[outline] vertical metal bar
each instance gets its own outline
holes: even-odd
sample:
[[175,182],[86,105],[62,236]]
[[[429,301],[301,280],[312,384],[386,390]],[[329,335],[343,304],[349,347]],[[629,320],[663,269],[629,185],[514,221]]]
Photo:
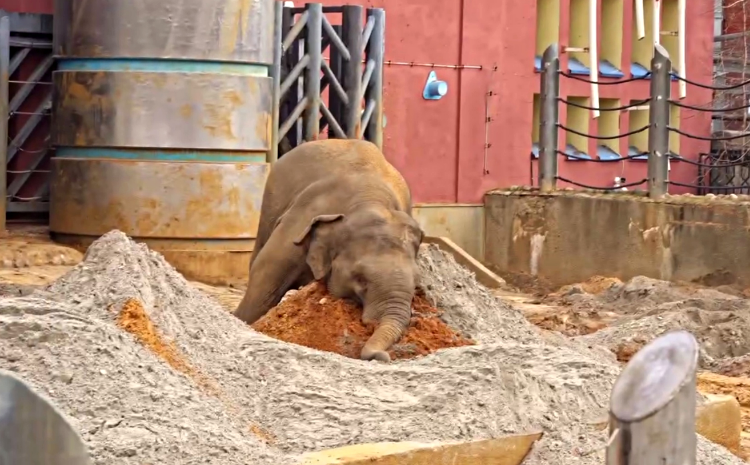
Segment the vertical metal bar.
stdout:
[[557,44],[552,44],[545,50],[542,60],[542,65],[540,113],[540,133],[539,168],[539,187],[542,192],[551,192],[555,190],[558,172],[558,126],[559,110],[558,106],[559,88],[559,50]]
[[[342,85],[342,69],[343,59],[337,47],[331,47],[330,54],[330,68],[335,79]],[[343,106],[341,100],[335,91],[329,91],[329,109],[332,116],[340,125],[342,124]],[[342,37],[342,25],[333,25],[332,30],[340,37]],[[328,138],[336,137],[333,133],[329,132]]]
[[656,44],[654,52],[654,56],[651,62],[651,78],[650,91],[651,97],[649,109],[648,164],[648,181],[649,197],[656,199],[662,198],[668,192],[668,173],[669,129],[670,109],[669,105],[671,82],[671,63],[668,52],[663,46]]
[[361,89],[362,71],[361,61],[362,57],[363,8],[358,5],[345,5],[342,16],[342,37],[350,55],[350,59],[343,64],[343,85],[347,93],[348,103],[344,108],[341,123],[348,138],[355,139],[360,138],[362,131],[361,125],[362,99],[363,94]]
[[271,146],[267,156],[267,163],[275,163],[278,159],[279,144],[278,131],[279,127],[280,107],[281,62],[282,50],[282,42],[283,38],[282,34],[283,28],[282,22],[283,18],[283,3],[279,1],[275,2],[274,21],[274,58],[272,72],[273,83],[272,98],[272,123]]
[[374,27],[367,46],[366,56],[367,61],[374,60],[375,66],[369,85],[365,91],[365,98],[368,102],[371,100],[375,102],[375,108],[373,114],[364,130],[364,138],[369,141],[374,143],[378,148],[383,149],[383,76],[384,68],[383,63],[384,59],[385,39],[385,10],[380,8],[368,9],[368,17],[372,17],[374,21]]
[[[283,83],[290,71],[295,67],[298,54],[299,43],[294,40],[287,50],[282,50],[282,62],[281,79]],[[279,125],[286,121],[291,114],[297,102],[293,100],[293,96],[297,96],[297,82],[291,84],[292,85],[289,93],[280,98],[280,110]],[[294,16],[292,8],[284,6],[282,12],[282,40],[287,37],[294,25]],[[282,156],[287,151],[296,145],[296,131],[291,131],[283,136],[279,134],[280,144],[278,156]]]
[[9,113],[8,109],[9,103],[8,87],[10,60],[10,19],[7,15],[0,18],[0,235],[4,234],[6,229],[6,219],[7,205],[9,201],[7,194],[7,164],[8,142],[8,119]]
[[306,52],[310,57],[310,62],[308,65],[305,86],[305,94],[308,98],[308,105],[304,114],[304,132],[306,141],[312,141],[319,138],[320,126],[321,72],[321,67],[322,55],[321,51],[322,33],[322,4],[318,3],[308,3],[306,6],[309,16],[306,31],[305,42]]

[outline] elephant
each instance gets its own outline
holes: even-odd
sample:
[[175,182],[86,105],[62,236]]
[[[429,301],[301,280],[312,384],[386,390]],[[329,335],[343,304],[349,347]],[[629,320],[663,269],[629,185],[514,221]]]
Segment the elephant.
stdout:
[[361,140],[327,139],[306,142],[290,150],[272,166],[263,193],[256,243],[252,254],[246,291],[234,314],[249,325],[258,320],[277,304],[288,290],[316,281],[324,281],[332,296],[356,300],[363,308],[362,322],[376,324],[375,331],[362,348],[360,356],[362,360],[391,361],[387,350],[402,337],[410,322],[412,301],[418,281],[417,255],[424,233],[412,215],[411,192],[404,178],[373,143]]

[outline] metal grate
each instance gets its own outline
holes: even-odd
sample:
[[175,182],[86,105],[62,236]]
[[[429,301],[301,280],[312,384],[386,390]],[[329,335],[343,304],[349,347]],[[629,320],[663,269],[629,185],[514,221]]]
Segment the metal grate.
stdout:
[[382,148],[383,120],[383,67],[385,11],[377,8],[364,10],[361,6],[324,7],[318,3],[309,3],[303,8],[283,7],[277,20],[282,44],[275,68],[277,79],[276,95],[279,108],[278,128],[275,138],[280,156],[302,142],[318,139],[324,133],[330,138],[358,138],[368,140]]
[[701,153],[699,159],[699,183],[701,187],[697,190],[699,195],[712,194],[720,195],[733,194],[750,195],[750,158],[745,150],[716,150],[709,153]]
[[2,103],[7,106],[6,197],[6,209],[8,217],[24,218],[49,211],[49,168],[52,151],[50,144],[50,115],[52,96],[51,77],[55,64],[52,48],[52,15],[38,15],[14,13],[2,13],[10,18],[10,34],[0,34],[0,51],[8,60],[1,60],[7,68],[8,84],[8,99]]

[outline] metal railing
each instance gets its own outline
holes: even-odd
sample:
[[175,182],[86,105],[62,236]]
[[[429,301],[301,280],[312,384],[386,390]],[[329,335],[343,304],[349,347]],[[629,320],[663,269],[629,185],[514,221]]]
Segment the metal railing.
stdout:
[[[329,138],[356,138],[369,140],[382,149],[383,131],[383,83],[385,11],[378,8],[365,9],[360,6],[323,7],[321,3],[307,3],[304,8],[286,7],[280,2],[276,3],[276,24],[277,44],[274,63],[274,99],[279,110],[274,116],[273,152],[268,159],[272,162],[289,150],[303,142],[319,139],[322,131],[327,130]],[[328,18],[340,14],[341,24],[333,24]],[[327,89],[328,95],[327,103],[322,95]],[[327,50],[330,56],[323,56]]]
[[[670,132],[687,138],[708,141],[723,141],[750,138],[750,133],[704,137],[688,133],[670,124],[670,105],[702,112],[727,112],[750,108],[750,105],[720,109],[699,107],[671,99],[671,80],[676,79],[690,85],[713,90],[728,90],[750,85],[750,80],[723,87],[691,81],[672,72],[672,65],[667,51],[660,45],[655,46],[650,70],[646,75],[615,81],[597,82],[596,85],[618,85],[634,81],[650,78],[650,94],[648,98],[615,108],[595,108],[560,98],[560,77],[592,83],[584,78],[561,71],[558,45],[552,45],[543,53],[542,64],[538,181],[541,192],[555,191],[558,180],[584,188],[606,191],[645,185],[651,198],[660,198],[667,194],[669,185],[693,188],[699,193],[719,192],[723,193],[738,192],[749,187],[748,178],[743,185],[717,185],[712,182],[722,178],[718,173],[729,168],[739,166],[750,167],[750,160],[728,160],[724,157],[715,157],[708,160],[691,160],[672,153],[670,149]],[[613,136],[598,136],[577,131],[559,122],[559,103],[590,110],[603,112],[627,110],[640,105],[649,105],[649,122],[644,127]],[[619,162],[631,159],[640,159],[647,155],[648,165],[647,178],[635,182],[608,187],[587,185],[559,176],[558,167],[558,156],[564,156],[573,159],[598,163]],[[588,139],[613,140],[648,131],[648,153],[605,159],[584,158],[559,150],[558,137],[559,129]],[[696,185],[669,180],[669,160],[679,161],[699,167],[699,181]]]

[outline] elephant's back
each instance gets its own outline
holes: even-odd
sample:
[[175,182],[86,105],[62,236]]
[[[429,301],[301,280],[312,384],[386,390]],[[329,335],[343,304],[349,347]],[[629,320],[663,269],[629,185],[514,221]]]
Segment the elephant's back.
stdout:
[[393,191],[404,209],[410,210],[411,204],[410,192],[407,183],[399,171],[391,164],[387,160],[381,151],[373,144],[367,141],[348,139],[326,139],[302,144],[280,158],[271,171],[271,175],[292,184],[301,191],[311,184],[326,178],[356,174],[364,176],[371,175],[384,181]]

